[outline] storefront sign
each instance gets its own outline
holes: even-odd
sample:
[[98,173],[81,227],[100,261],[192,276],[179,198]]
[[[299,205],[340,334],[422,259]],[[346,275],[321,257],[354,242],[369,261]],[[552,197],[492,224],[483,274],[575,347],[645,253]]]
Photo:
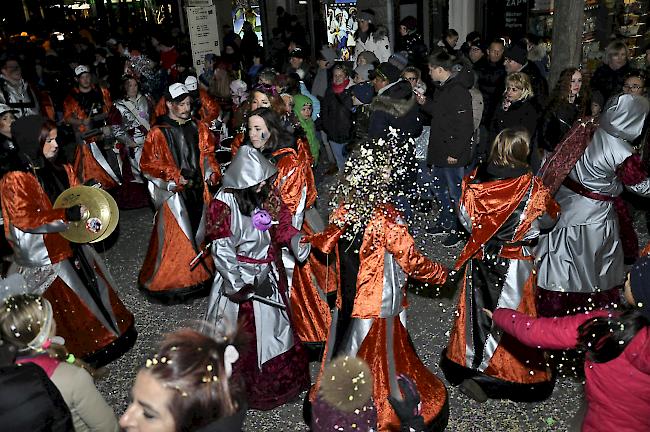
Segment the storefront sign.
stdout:
[[512,36],[521,35],[526,32],[529,5],[527,0],[505,0],[505,28]]
[[202,74],[204,67],[205,55],[211,53],[218,55],[220,54],[220,45],[218,29],[219,29],[215,7],[211,6],[195,7],[187,7],[186,11],[192,51],[193,64],[197,74]]

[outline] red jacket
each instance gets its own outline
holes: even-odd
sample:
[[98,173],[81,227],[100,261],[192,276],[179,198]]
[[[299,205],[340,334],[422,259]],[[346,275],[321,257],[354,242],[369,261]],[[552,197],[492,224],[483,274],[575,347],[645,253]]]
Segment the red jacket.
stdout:
[[[582,432],[603,431],[631,432],[650,431],[650,327],[644,327],[629,343],[623,352],[616,358],[606,363],[596,363],[587,359],[585,363],[585,393],[588,404],[587,412],[582,425]],[[548,349],[571,349],[577,346],[578,327],[590,318],[609,315],[607,311],[601,311],[558,318],[533,318],[510,309],[497,309],[493,316],[494,323],[526,345]]]

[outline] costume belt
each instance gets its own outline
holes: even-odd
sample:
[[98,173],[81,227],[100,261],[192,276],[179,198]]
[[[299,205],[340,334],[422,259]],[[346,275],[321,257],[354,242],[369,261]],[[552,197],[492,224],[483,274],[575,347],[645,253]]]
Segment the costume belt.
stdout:
[[274,256],[269,250],[269,253],[266,258],[262,259],[257,259],[241,255],[237,255],[236,257],[239,262],[243,262],[249,264],[268,264],[274,261]]
[[586,197],[592,199],[600,201],[614,201],[617,197],[602,194],[589,190],[579,183],[568,177],[566,177],[563,182],[563,185],[572,191],[578,194]]

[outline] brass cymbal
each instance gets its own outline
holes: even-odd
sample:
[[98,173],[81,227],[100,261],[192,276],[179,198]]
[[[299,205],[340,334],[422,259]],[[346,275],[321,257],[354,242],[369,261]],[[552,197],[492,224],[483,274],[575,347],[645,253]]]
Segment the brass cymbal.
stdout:
[[66,231],[60,233],[61,236],[74,243],[87,243],[97,241],[107,232],[111,225],[111,219],[118,216],[118,212],[114,211],[109,200],[100,189],[86,186],[75,186],[61,193],[54,203],[54,208],[67,208],[77,205],[83,205],[86,209],[80,221],[70,222]]
[[117,226],[119,221],[119,209],[117,204],[113,197],[106,191],[100,188],[98,190],[105,196],[109,203],[111,217],[107,228],[105,232],[99,238],[95,240],[90,242],[91,243],[99,242],[104,240],[110,236],[113,233]]

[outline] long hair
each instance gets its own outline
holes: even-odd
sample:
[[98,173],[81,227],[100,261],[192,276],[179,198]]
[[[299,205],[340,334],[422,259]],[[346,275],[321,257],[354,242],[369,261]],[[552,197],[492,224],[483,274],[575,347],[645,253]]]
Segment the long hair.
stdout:
[[489,162],[497,166],[515,168],[524,168],[529,166],[527,160],[530,150],[530,138],[525,130],[505,129],[496,136],[493,144],[491,153],[489,157]]
[[255,94],[258,93],[266,96],[269,100],[270,104],[270,108],[274,111],[280,116],[284,115],[286,112],[285,104],[277,92],[278,91],[273,92],[271,89],[275,90],[275,86],[269,86],[268,89],[259,85],[250,92],[248,100],[252,102],[255,98]]
[[616,40],[609,43],[605,49],[606,54],[605,59],[605,64],[609,65],[612,56],[616,53],[620,51],[625,51],[626,58],[629,59],[629,49],[627,44],[620,40]]
[[263,107],[250,112],[249,119],[254,116],[258,116],[262,118],[268,128],[270,135],[262,152],[265,156],[270,157],[273,152],[282,148],[293,147],[293,138],[283,125],[282,120],[275,110],[269,108]]
[[145,369],[165,387],[174,391],[168,407],[174,419],[177,432],[190,432],[221,418],[231,416],[240,409],[239,392],[237,386],[230,382],[224,363],[224,354],[228,345],[236,344],[234,335],[223,335],[216,339],[189,328],[183,328],[167,335],[153,358],[148,361]]
[[[53,343],[48,346],[35,346],[31,344],[37,339],[43,330],[47,332],[55,324],[51,315],[51,306],[46,298],[33,294],[22,294],[7,298],[4,302],[0,311],[0,337],[7,343],[15,347],[20,356],[32,356],[45,354],[62,362],[68,361],[69,353],[63,345]],[[96,371],[83,361],[75,358],[72,363],[85,369],[93,375]],[[44,336],[49,337],[49,333]]]
[[251,216],[255,209],[264,208],[267,201],[270,195],[272,179],[268,179],[266,185],[258,192],[256,191],[257,185],[252,186],[244,189],[231,189],[230,191],[233,195],[237,203],[240,212],[247,216]]
[[41,127],[40,133],[39,136],[39,143],[41,150],[43,149],[45,142],[48,138],[49,134],[52,130],[57,129],[56,123],[53,121],[49,119],[45,119]]
[[[573,67],[563,70],[556,85],[551,93],[549,101],[545,110],[555,111],[560,106],[567,103],[571,88],[571,82],[573,75],[577,72],[583,73],[577,68]],[[587,103],[590,98],[588,85],[583,74],[583,83],[579,92],[576,96],[578,105],[578,116],[581,116],[585,114],[587,107]]]
[[618,357],[625,349],[629,343],[639,331],[650,325],[650,321],[639,311],[635,309],[627,309],[622,314],[605,317],[600,317],[591,319],[582,324],[578,329],[578,347],[586,352],[589,359],[597,363],[605,363]]

